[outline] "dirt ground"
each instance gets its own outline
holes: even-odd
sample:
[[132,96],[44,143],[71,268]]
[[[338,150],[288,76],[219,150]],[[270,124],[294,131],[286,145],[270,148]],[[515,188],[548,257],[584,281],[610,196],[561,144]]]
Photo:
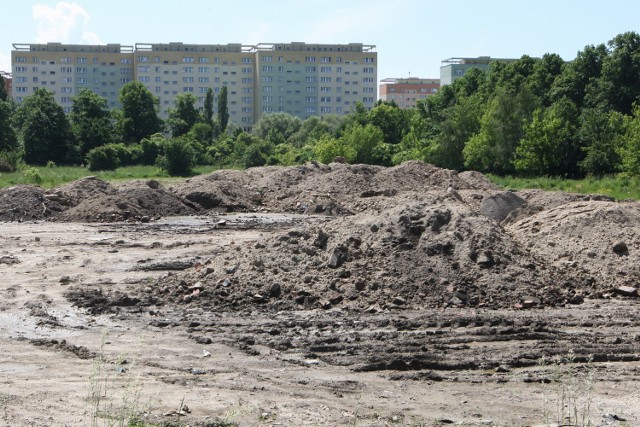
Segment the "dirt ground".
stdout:
[[111,184],[90,177],[49,191],[29,185],[0,190],[0,344],[0,417],[6,426],[104,426],[134,415],[156,425],[412,426],[461,425],[525,426],[562,425],[632,426],[640,424],[640,329],[637,285],[640,274],[640,205],[596,196],[534,191],[510,192],[497,188],[478,172],[455,173],[415,161],[392,168],[339,164],[257,168],[244,171],[222,171],[165,185],[153,180]]

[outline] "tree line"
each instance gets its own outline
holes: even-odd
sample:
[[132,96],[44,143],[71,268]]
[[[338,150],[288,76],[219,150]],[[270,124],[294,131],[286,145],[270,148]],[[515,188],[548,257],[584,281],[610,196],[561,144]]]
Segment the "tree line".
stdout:
[[156,164],[172,174],[187,174],[195,164],[209,164],[224,167],[243,167],[298,164],[313,160],[326,163],[341,157],[345,162],[391,165],[414,159],[457,170],[474,170],[502,175],[578,177],[625,173],[631,175],[640,175],[640,38],[636,32],[628,32],[616,36],[606,44],[588,45],[569,63],[556,54],[546,54],[541,58],[522,57],[514,62],[492,62],[487,71],[472,68],[461,78],[418,103],[414,109],[402,110],[392,102],[379,102],[369,111],[357,103],[346,116],[330,115],[303,120],[285,113],[265,114],[247,133],[230,121],[225,87],[215,100],[211,89],[207,92],[203,109],[197,110],[195,95],[186,92],[177,96],[165,123],[158,117],[158,100],[139,82],[128,83],[120,92],[121,109],[109,110],[105,99],[87,90],[79,91],[67,116],[55,101],[51,92],[40,88],[17,107],[8,101],[5,93],[0,90],[0,171],[13,169],[22,162],[29,164],[86,164],[93,170],[110,169],[133,164]]

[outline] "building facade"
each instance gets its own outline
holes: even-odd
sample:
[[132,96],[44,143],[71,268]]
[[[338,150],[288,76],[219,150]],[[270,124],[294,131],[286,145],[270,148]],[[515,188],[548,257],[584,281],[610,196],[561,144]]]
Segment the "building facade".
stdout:
[[71,111],[73,97],[82,89],[86,88],[107,99],[110,108],[116,108],[120,106],[118,99],[119,89],[125,84],[135,79],[133,46],[122,46],[118,44],[100,45],[68,45],[57,43],[47,44],[15,44],[12,53],[12,70],[14,78],[13,99],[18,103],[39,88],[46,88],[53,91],[55,99],[67,113]]
[[210,87],[216,96],[225,85],[228,92],[228,107],[231,121],[246,129],[250,128],[264,113],[285,112],[303,119],[328,114],[347,114],[356,102],[362,102],[368,110],[376,103],[377,57],[374,46],[356,43],[346,44],[315,44],[297,43],[248,45],[236,44],[214,45],[171,43],[138,43],[134,46],[110,45],[65,45],[57,43],[42,44],[15,44],[12,53],[12,69],[14,77],[13,99],[19,103],[38,88],[43,87],[53,90],[56,101],[69,113],[73,98],[84,87],[106,98],[111,109],[120,107],[118,96],[121,86],[134,80],[143,83],[159,100],[160,116],[166,118],[176,96],[181,93],[193,93],[197,100],[197,108],[203,108],[206,92]]
[[482,56],[475,58],[450,58],[441,62],[440,75],[440,79],[441,85],[445,85],[452,84],[457,79],[463,76],[470,68],[478,68],[482,70],[488,70],[490,63],[495,61],[502,62],[513,62],[518,59],[492,58],[489,56]]
[[428,96],[435,94],[439,91],[440,85],[440,79],[404,78],[388,78],[382,80],[379,89],[380,100],[388,102],[393,102],[403,109],[410,109],[416,106],[417,101],[424,99]]

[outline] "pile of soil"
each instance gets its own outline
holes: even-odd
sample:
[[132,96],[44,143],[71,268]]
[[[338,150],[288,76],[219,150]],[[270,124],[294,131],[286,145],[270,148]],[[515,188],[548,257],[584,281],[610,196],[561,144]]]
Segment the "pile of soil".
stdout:
[[204,214],[217,215],[224,212],[273,212],[324,215],[327,220],[267,234],[257,243],[236,244],[234,249],[221,254],[219,249],[183,272],[164,276],[152,287],[125,296],[144,305],[188,304],[218,310],[255,310],[338,309],[365,312],[441,307],[528,308],[581,304],[586,298],[637,297],[636,283],[640,275],[640,213],[636,202],[615,203],[609,197],[536,191],[504,192],[478,172],[457,173],[413,160],[392,168],[335,163],[328,165],[310,163],[302,166],[253,168],[245,171],[220,171],[192,178],[167,188],[153,180],[111,185],[92,176],[47,192],[34,186],[19,186],[0,191],[0,219],[6,221],[43,219],[90,222],[149,221],[162,216]]

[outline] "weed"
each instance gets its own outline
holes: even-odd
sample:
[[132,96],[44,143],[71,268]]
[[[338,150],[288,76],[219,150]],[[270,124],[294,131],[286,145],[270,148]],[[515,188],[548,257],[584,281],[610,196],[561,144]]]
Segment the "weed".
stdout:
[[[552,361],[554,367],[553,374],[553,382],[555,386],[556,399],[550,400],[545,394],[544,398],[543,415],[545,425],[560,425],[580,427],[587,427],[592,426],[591,415],[592,392],[595,381],[595,369],[593,369],[591,356],[587,361],[586,365],[577,365],[575,353],[571,349],[566,357],[556,356]],[[539,364],[546,365],[547,360],[543,358]],[[554,406],[550,412],[549,403],[553,402]]]

